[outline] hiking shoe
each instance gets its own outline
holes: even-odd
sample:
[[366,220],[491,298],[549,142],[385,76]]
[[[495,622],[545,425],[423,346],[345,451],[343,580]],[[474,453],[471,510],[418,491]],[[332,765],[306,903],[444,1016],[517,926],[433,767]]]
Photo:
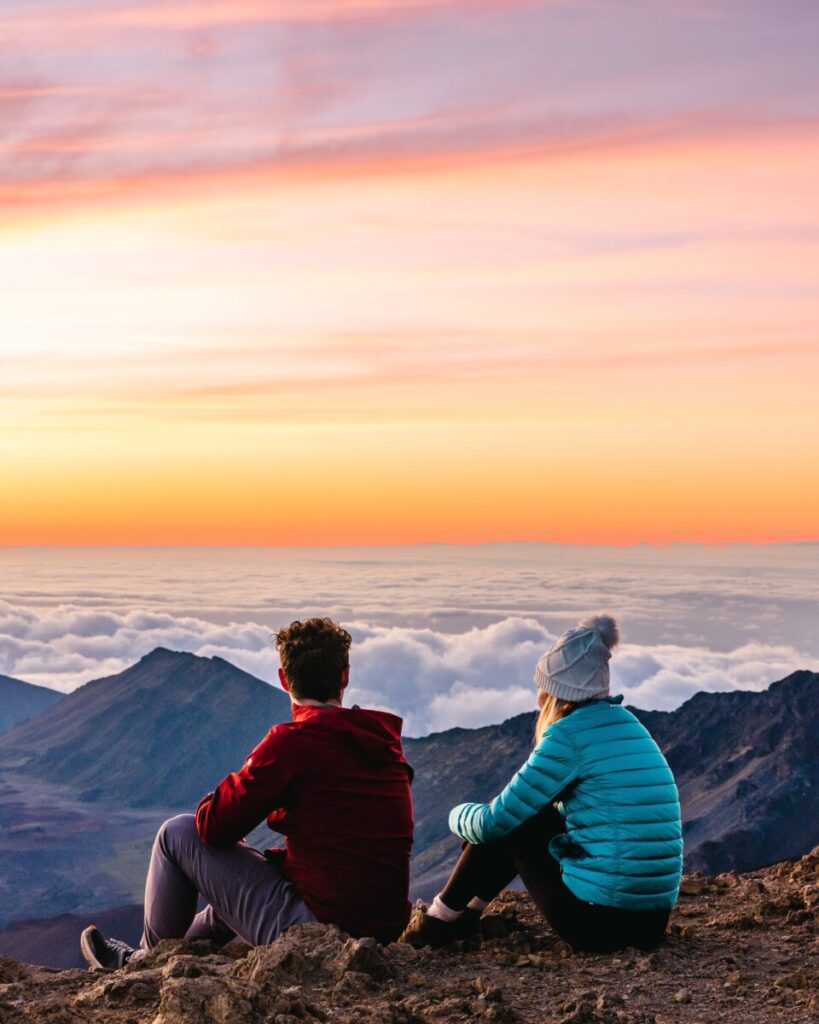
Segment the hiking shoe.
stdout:
[[466,939],[478,934],[480,930],[480,912],[468,909],[455,921],[447,922],[429,915],[423,905],[419,905],[415,910],[407,927],[397,941],[418,948],[426,947],[439,948],[461,939]]
[[80,938],[81,951],[90,968],[100,971],[111,971],[119,969],[131,960],[137,951],[125,942],[117,939],[106,938],[98,928],[92,925],[84,929]]
[[477,910],[467,907],[460,916],[453,924],[456,939],[464,940],[482,936],[482,911]]

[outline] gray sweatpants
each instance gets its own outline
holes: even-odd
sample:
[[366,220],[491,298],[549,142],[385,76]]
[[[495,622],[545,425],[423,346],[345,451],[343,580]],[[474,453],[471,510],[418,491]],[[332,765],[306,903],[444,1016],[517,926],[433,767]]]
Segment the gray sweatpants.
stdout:
[[[164,938],[208,939],[224,943],[236,936],[253,946],[267,944],[292,925],[316,920],[298,892],[274,864],[253,848],[240,844],[225,848],[205,845],[199,837],[193,814],[182,814],[168,820],[159,828],[153,847],[145,889],[145,920],[141,948],[149,950]],[[200,894],[209,903],[199,914],[195,913]]]

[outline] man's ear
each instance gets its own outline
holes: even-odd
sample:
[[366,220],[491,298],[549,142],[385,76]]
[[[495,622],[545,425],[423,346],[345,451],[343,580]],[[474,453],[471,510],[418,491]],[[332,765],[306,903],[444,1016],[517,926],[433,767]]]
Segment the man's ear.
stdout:
[[280,683],[283,689],[289,694],[291,690],[290,685],[286,677],[282,668],[278,668],[278,674]]
[[348,665],[343,671],[340,678],[340,693],[344,691],[349,683],[350,670]]

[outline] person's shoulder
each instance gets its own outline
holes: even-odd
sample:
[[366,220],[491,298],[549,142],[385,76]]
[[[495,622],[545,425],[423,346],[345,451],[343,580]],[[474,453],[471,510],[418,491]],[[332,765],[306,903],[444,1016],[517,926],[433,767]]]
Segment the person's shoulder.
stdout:
[[300,723],[296,721],[283,721],[272,725],[267,732],[266,737],[272,737],[276,739],[282,739],[292,734],[300,728]]
[[572,714],[555,720],[547,727],[540,740],[535,746],[533,753],[536,754],[557,745],[572,746],[573,742],[572,736],[574,729],[570,721]]
[[622,704],[622,696],[616,697],[606,697],[586,702],[578,706],[554,724],[551,728],[560,727],[560,734],[581,737],[585,734],[597,732],[601,727],[636,719]]
[[621,739],[639,740],[654,743],[650,733],[633,711],[624,705],[622,696],[603,698],[575,710],[565,720],[570,723],[574,720],[572,732],[579,744],[596,744],[602,741],[615,741]]
[[291,746],[294,737],[294,733],[298,728],[298,722],[282,722],[273,724],[257,745],[253,753],[257,758],[261,755],[280,753],[285,746]]

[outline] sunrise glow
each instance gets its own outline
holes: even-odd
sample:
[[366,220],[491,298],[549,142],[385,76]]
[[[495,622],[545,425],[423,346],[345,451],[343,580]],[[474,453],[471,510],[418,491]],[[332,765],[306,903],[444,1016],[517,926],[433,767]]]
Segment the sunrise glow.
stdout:
[[819,17],[751,4],[649,4],[637,14],[626,4],[479,3],[472,9],[446,2],[117,3],[77,6],[4,4],[0,36],[14,40],[19,62],[0,77],[0,110],[9,129],[0,143],[0,426],[0,544],[338,545],[535,540],[609,544],[797,540],[819,537],[819,130],[815,62]]

